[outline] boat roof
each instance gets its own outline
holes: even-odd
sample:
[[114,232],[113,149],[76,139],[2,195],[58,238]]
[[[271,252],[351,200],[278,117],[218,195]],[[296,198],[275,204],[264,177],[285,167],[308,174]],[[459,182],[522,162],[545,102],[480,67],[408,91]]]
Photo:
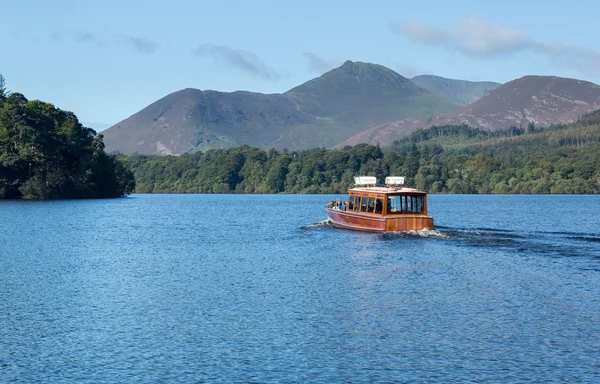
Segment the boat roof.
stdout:
[[426,194],[426,192],[419,190],[415,188],[397,187],[383,186],[359,186],[349,189],[349,192],[360,192],[377,193],[386,194],[405,193],[409,193]]

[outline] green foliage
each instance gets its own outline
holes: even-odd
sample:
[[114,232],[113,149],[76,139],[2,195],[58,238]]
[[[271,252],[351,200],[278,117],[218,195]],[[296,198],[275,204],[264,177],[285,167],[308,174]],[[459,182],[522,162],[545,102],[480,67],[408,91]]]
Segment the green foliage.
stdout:
[[359,172],[368,173],[373,172],[384,173],[379,168],[383,154],[380,148],[371,145],[361,144],[349,149],[328,151],[323,149],[315,149],[294,152],[271,150],[265,151],[247,146],[218,150],[212,150],[179,156],[147,156],[136,154],[124,158],[125,163],[134,173],[137,187],[136,192],[144,193],[331,193],[345,191]]
[[22,94],[14,93],[7,95],[3,91],[0,95],[0,198],[44,199],[121,197],[134,190],[135,185],[132,173],[114,156],[105,154],[102,135],[98,135],[91,129],[83,127],[73,113],[57,109],[53,105],[36,100],[28,101]]
[[345,193],[356,175],[375,175],[381,182],[388,174],[405,176],[408,185],[433,193],[600,193],[600,113],[590,113],[574,124],[553,126],[546,128],[536,127],[532,124],[525,128],[511,127],[503,131],[489,132],[462,125],[438,127],[419,131],[383,150],[377,146],[362,144],[337,150],[314,149],[290,152],[271,149],[267,151],[247,146],[176,156],[144,156],[135,154],[123,159],[127,167],[134,173],[139,193]]

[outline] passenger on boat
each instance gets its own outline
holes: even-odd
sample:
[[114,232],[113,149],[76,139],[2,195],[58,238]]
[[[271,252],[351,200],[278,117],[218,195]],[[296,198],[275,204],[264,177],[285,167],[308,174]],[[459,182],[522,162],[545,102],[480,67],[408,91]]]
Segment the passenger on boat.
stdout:
[[342,201],[340,207],[341,210],[344,211],[346,210],[346,206],[344,201]]

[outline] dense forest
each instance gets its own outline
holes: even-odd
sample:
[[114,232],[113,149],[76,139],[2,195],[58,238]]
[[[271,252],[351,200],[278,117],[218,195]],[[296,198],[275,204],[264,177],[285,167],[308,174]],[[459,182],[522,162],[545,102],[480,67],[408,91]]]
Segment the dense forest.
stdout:
[[5,88],[4,78],[0,74],[0,198],[25,199],[101,198],[120,197],[132,192],[135,187],[133,175],[115,155],[105,154],[102,135],[97,135],[94,130],[83,127],[73,113],[61,110],[51,104],[36,100],[27,100],[22,94],[8,92]]
[[543,128],[536,127],[532,124],[525,128],[512,127],[502,131],[488,132],[466,126],[446,126],[420,130],[387,148],[364,144],[334,150],[314,149],[295,152],[257,149],[247,146],[175,156],[145,156],[141,155],[121,156],[125,164],[134,174],[138,193],[344,193],[356,175],[374,175],[381,181],[388,175],[406,176],[407,184],[432,193],[554,193],[561,194],[600,193],[600,110],[582,117],[577,123]]

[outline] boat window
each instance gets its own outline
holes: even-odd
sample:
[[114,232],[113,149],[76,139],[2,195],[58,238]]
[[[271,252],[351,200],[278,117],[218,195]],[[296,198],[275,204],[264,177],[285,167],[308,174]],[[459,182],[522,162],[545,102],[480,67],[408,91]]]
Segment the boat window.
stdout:
[[361,206],[361,210],[362,212],[366,212],[367,210],[367,205],[368,199],[366,197],[362,197],[361,200],[362,205]]
[[415,201],[414,202],[413,207],[414,205],[414,211],[418,213],[421,213],[423,210],[423,197],[421,196],[414,196]]
[[382,213],[383,203],[383,199],[381,199],[377,198],[375,204],[375,213],[380,214]]
[[368,199],[368,212],[372,213],[374,212],[375,202],[375,198],[372,197]]
[[399,197],[400,201],[400,211],[405,212],[407,208],[407,201],[406,196],[401,196]]
[[395,213],[400,211],[400,201],[399,196],[388,196],[388,200],[387,211],[389,213]]
[[422,213],[423,209],[423,196],[411,196],[411,199],[410,212],[415,213]]
[[354,210],[355,204],[355,197],[356,196],[352,195],[349,197],[349,201],[348,210]]
[[416,196],[401,195],[397,196],[388,196],[388,203],[387,212],[390,213],[423,213],[423,196]]

